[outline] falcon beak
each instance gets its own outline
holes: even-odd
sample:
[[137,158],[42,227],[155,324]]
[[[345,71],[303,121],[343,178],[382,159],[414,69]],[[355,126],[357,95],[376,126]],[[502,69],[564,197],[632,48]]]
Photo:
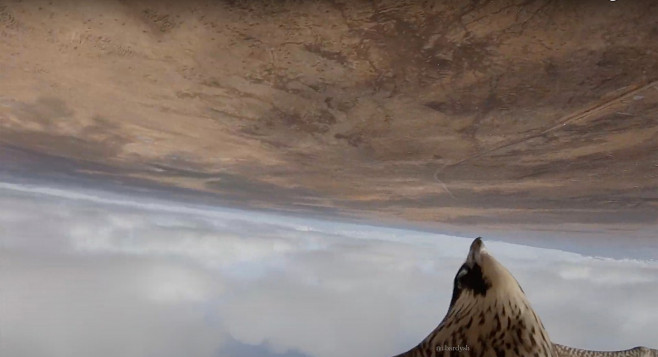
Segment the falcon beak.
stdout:
[[481,254],[487,251],[481,237],[477,237],[471,244],[469,253],[467,259],[467,264],[471,267],[476,264],[481,265]]

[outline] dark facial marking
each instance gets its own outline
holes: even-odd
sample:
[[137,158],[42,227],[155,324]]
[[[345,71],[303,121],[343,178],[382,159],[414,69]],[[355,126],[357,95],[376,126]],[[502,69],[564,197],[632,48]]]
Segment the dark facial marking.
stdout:
[[[481,268],[477,263],[470,269],[465,263],[460,269],[455,277],[452,297],[450,305],[451,309],[461,294],[465,290],[471,290],[476,295],[485,296],[491,285],[483,276]],[[459,274],[464,270],[465,270],[465,274]]]

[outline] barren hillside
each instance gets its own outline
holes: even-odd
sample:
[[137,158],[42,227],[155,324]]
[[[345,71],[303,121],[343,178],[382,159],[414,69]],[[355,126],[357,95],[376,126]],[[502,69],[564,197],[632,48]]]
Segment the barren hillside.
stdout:
[[652,1],[490,1],[458,2],[378,1],[372,2],[332,1],[158,2],[108,1],[0,1],[0,157],[4,173],[29,177],[83,177],[132,185],[182,188],[240,206],[328,214],[476,231],[515,228],[543,231],[607,229],[630,236],[652,236],[658,216],[658,5]]

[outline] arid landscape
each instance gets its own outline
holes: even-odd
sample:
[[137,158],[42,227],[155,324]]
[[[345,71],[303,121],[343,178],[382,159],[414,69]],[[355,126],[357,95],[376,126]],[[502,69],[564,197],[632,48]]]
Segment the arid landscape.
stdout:
[[511,230],[553,235],[590,236],[604,233],[638,239],[655,239],[658,210],[658,5],[652,1],[510,1],[436,2],[398,1],[262,1],[104,1],[0,1],[0,170],[5,179],[46,180],[69,184],[80,181],[166,191],[224,205],[386,222],[445,231],[493,235]]

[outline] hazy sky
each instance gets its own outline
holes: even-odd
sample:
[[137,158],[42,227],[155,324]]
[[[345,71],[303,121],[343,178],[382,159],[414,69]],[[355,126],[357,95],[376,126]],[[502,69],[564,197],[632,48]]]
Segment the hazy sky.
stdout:
[[[237,357],[255,356],[318,357],[351,356],[391,356],[415,345],[440,322],[449,304],[453,277],[465,257],[472,239],[386,228],[280,216],[268,213],[190,206],[105,193],[0,183],[0,356],[214,356]],[[657,337],[658,260],[617,260],[485,240],[491,252],[517,277],[554,341],[583,348],[616,349],[655,344]]]

